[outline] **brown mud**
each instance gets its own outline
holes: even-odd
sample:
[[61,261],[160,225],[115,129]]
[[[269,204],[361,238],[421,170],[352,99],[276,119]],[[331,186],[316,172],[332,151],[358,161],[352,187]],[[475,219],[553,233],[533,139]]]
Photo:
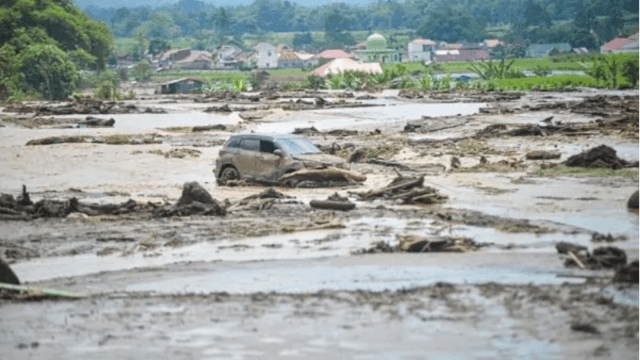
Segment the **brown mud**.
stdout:
[[[7,358],[149,358],[265,357],[289,356],[311,358],[344,357],[463,357],[471,352],[481,358],[638,358],[638,214],[627,202],[638,186],[638,91],[526,92],[386,92],[369,94],[315,91],[308,92],[152,97],[116,103],[80,99],[63,103],[10,104],[0,111],[1,128],[0,255],[25,285],[85,294],[85,299],[27,302],[28,297],[0,299],[0,343]],[[212,170],[219,149],[231,132],[268,131],[305,134],[324,151],[350,159],[349,168],[364,177],[330,188],[266,188],[251,183],[217,186]],[[77,127],[86,114],[113,114],[113,127]],[[453,340],[465,333],[465,344]],[[303,180],[315,180],[312,171]]]

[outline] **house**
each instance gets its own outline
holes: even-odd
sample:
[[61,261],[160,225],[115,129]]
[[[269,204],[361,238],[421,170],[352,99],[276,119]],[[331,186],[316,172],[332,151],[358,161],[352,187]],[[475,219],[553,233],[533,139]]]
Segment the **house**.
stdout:
[[278,66],[281,68],[300,68],[313,66],[317,66],[319,60],[312,54],[302,53],[289,50],[279,53],[278,60]]
[[278,54],[275,46],[269,43],[261,42],[254,46],[254,49],[256,52],[257,67],[260,69],[277,68],[278,66]]
[[164,69],[173,68],[187,70],[207,70],[213,68],[213,56],[211,52],[199,50],[185,49],[172,49],[159,54],[154,58],[153,63],[158,65],[157,66]]
[[415,61],[428,62],[432,61],[434,56],[435,50],[437,44],[433,41],[428,39],[415,39],[408,43],[408,61]]
[[337,58],[317,68],[310,73],[315,76],[325,77],[332,74],[338,74],[350,71],[357,71],[375,74],[379,74],[383,72],[382,68],[379,63],[368,63],[360,62],[347,58]]
[[638,35],[637,33],[627,38],[616,38],[608,42],[601,46],[600,51],[602,53],[615,53],[634,52],[638,52]]
[[187,93],[191,93],[203,87],[204,82],[200,80],[191,78],[184,78],[170,81],[157,85],[155,90],[155,94],[168,94]]
[[242,53],[242,50],[238,47],[234,45],[222,45],[218,50],[215,62],[215,68],[220,69],[236,69],[240,66],[236,56]]
[[546,57],[554,54],[555,53],[567,53],[572,51],[571,45],[567,43],[550,43],[546,44],[534,44],[530,45],[526,51],[526,57],[539,58]]
[[320,53],[316,55],[316,58],[320,60],[331,60],[341,58],[352,58],[352,56],[344,51],[339,49],[327,49],[329,50],[325,50]]

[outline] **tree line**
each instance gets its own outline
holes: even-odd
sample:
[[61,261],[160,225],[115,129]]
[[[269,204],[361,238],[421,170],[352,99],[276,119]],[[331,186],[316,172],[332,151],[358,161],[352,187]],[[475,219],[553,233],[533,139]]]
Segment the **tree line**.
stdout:
[[464,41],[475,42],[490,36],[487,32],[488,27],[505,26],[503,37],[507,40],[533,43],[550,42],[569,42],[573,45],[594,48],[622,33],[626,17],[637,23],[638,0],[404,0],[379,0],[367,6],[350,5],[340,2],[332,2],[322,6],[305,6],[285,0],[257,0],[247,6],[225,6],[207,5],[198,0],[182,0],[176,5],[151,9],[146,7],[107,9],[89,8],[88,12],[95,18],[108,24],[116,37],[135,37],[141,34],[149,38],[174,39],[180,37],[204,38],[208,36],[255,34],[271,32],[300,32],[299,42],[312,41],[307,33],[323,30],[330,40],[347,45],[354,41],[347,32],[357,30],[378,31],[392,29],[403,29],[412,31],[418,36],[451,42]]

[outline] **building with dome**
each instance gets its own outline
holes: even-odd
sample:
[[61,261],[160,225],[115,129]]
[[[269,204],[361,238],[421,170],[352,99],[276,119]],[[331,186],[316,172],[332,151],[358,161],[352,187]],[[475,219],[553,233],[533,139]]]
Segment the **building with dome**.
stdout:
[[375,32],[367,38],[365,50],[358,50],[353,53],[358,60],[365,62],[378,62],[382,64],[387,63],[395,63],[401,61],[401,53],[397,50],[388,48],[387,42],[384,36]]

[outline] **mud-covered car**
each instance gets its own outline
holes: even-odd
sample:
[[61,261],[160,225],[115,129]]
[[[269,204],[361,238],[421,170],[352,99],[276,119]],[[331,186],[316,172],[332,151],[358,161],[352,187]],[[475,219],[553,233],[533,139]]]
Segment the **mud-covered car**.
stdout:
[[285,175],[304,169],[322,169],[329,168],[346,169],[346,163],[344,159],[324,153],[309,140],[303,136],[283,134],[255,134],[239,134],[231,136],[220,151],[214,171],[218,184],[225,185],[231,180],[245,180],[262,183],[296,186],[298,180]]

